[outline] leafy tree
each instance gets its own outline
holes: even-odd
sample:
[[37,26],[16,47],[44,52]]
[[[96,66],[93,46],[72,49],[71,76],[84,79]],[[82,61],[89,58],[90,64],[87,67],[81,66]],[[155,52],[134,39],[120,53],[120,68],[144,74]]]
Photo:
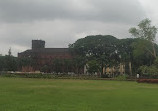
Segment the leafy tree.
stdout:
[[145,74],[150,76],[157,75],[158,73],[158,57],[155,58],[157,59],[155,59],[153,64],[149,66],[145,65],[143,65],[139,67],[139,71],[141,74]]
[[8,55],[6,55],[4,60],[6,65],[5,68],[5,70],[10,71],[16,71],[18,68],[18,58],[13,56],[12,57],[11,47],[8,52]]
[[0,71],[2,71],[6,70],[6,67],[5,56],[2,56],[1,54],[0,59]]
[[138,28],[134,28],[136,27],[129,29],[129,33],[130,33],[135,37],[142,39],[144,39],[148,41],[152,44],[152,50],[149,49],[147,45],[144,46],[143,44],[142,47],[147,51],[155,58],[156,58],[157,54],[156,56],[155,43],[154,44],[156,37],[157,29],[156,27],[151,25],[151,20],[147,19],[142,20],[138,25]]
[[74,57],[72,61],[74,66],[73,65],[74,69],[74,71],[77,75],[78,74],[81,73],[79,74],[83,73],[84,65],[86,64],[87,60],[86,56],[83,56],[79,55],[75,57]]
[[50,70],[49,66],[45,65],[42,67],[41,67],[40,71],[45,73],[49,72],[49,68]]
[[[138,73],[138,70],[140,66],[145,66],[143,65],[149,66],[153,64],[155,58],[150,54],[151,53],[144,48],[149,48],[147,49],[152,50],[152,45],[149,41],[144,39],[136,38],[133,42],[132,44],[131,42],[132,52],[132,63],[133,71],[136,73]],[[155,47],[157,53],[157,46],[155,43]],[[146,47],[147,46],[149,47]]]
[[92,61],[88,61],[87,65],[88,63],[88,72],[92,74],[96,72],[99,72],[100,71],[100,67],[99,63],[95,60],[90,60]]
[[144,74],[157,74],[158,72],[157,68],[158,68],[156,64],[157,58],[158,47],[156,43],[155,42],[157,32],[157,28],[156,27],[151,25],[151,20],[147,19],[143,19],[138,25],[138,28],[131,28],[129,31],[133,36],[139,38],[139,39],[132,44],[133,49],[134,61],[135,62],[134,64],[138,66],[138,71]]
[[0,71],[17,71],[18,69],[18,58],[10,55],[5,55],[7,56],[0,56]]
[[63,68],[62,70],[63,66],[63,60],[61,59],[54,59],[52,64],[53,70],[54,71],[57,73],[59,73],[63,72]]
[[18,58],[16,57],[10,56],[9,55],[5,56],[6,59],[5,60],[7,67],[7,71],[16,71],[18,67]]
[[95,35],[97,36],[88,36],[84,38],[78,40],[73,44],[72,44],[69,46],[71,50],[72,51],[76,53],[76,54],[86,58],[87,61],[92,61],[90,60],[96,59],[100,65],[101,66],[100,71],[103,75],[103,67],[104,67],[111,64],[110,62],[113,62],[111,61],[116,60],[116,55],[117,57],[116,51],[117,47],[116,45],[118,41],[119,40],[114,37],[109,35],[105,36],[99,35]]
[[11,47],[8,52],[8,56],[12,56]]

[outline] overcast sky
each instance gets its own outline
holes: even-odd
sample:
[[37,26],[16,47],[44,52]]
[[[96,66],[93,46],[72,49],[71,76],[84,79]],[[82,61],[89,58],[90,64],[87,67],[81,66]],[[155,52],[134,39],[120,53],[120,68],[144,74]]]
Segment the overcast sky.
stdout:
[[158,27],[158,15],[157,10],[158,10],[157,6],[158,2],[157,0],[0,0],[0,54],[4,55],[8,53],[9,48],[11,47],[13,55],[16,56],[18,52],[21,52],[31,48],[31,39],[41,39],[46,41],[46,47],[52,48],[55,47],[68,47],[68,43],[74,43],[77,39],[82,38],[88,35],[96,35],[100,34],[105,35],[112,35],[118,38],[126,38],[131,36],[128,32],[129,28],[135,26],[143,19],[147,18],[151,19],[153,24]]

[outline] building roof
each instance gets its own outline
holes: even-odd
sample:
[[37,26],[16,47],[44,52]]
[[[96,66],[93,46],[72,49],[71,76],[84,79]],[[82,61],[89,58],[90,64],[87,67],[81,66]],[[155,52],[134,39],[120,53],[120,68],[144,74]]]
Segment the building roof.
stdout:
[[27,50],[23,52],[19,53],[20,54],[24,54],[37,53],[49,54],[49,53],[53,54],[51,53],[69,53],[69,49],[67,48],[41,48],[39,49],[35,49]]

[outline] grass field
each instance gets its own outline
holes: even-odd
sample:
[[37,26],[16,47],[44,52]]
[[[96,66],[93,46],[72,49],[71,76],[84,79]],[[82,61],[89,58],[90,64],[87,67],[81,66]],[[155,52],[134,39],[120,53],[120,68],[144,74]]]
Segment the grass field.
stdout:
[[158,84],[145,84],[133,82],[110,81],[100,80],[65,80],[59,79],[61,80],[55,79],[36,79],[14,78],[6,78],[0,77],[0,111],[158,111]]

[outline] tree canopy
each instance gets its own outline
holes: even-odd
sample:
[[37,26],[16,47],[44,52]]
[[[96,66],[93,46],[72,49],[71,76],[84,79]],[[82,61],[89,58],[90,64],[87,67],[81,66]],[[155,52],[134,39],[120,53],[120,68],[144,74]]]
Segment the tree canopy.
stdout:
[[[149,52],[155,59],[157,55],[156,54],[155,47],[155,43],[154,43],[156,38],[157,30],[158,29],[154,26],[152,26],[151,21],[152,20],[146,19],[142,20],[138,25],[138,28],[133,27],[129,29],[129,33],[130,33],[135,37],[142,39],[144,39],[148,41],[152,44],[152,50],[150,50],[148,46],[151,46],[149,45],[143,45],[143,43],[142,43],[140,47],[141,47],[145,50]],[[141,41],[143,42],[145,41]]]

